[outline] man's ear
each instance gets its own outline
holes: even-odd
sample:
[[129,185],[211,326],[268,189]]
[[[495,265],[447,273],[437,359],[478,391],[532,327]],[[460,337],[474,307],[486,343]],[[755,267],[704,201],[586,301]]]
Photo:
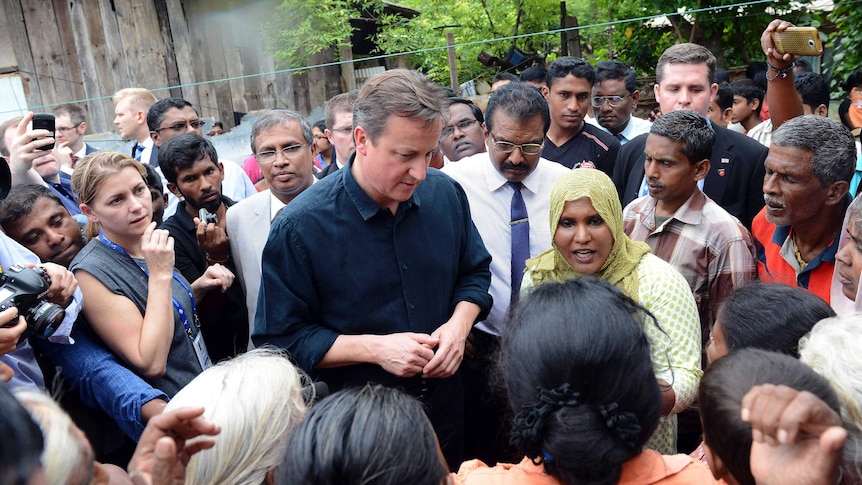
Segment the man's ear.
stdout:
[[167,185],[168,190],[181,200],[182,200],[183,196],[181,192],[178,188],[176,184],[168,182]]
[[694,180],[699,181],[706,177],[709,171],[711,165],[709,159],[704,159],[694,164],[695,167]]
[[77,128],[79,134],[84,135],[82,134],[86,133],[87,125],[85,121],[79,124]]
[[637,104],[639,100],[639,94],[640,94],[638,89],[636,89],[632,92],[631,96],[632,102],[632,111],[633,111],[637,108]]
[[370,137],[363,126],[357,126],[354,130],[354,135],[355,145],[356,151],[364,156],[367,156],[368,145],[371,144]]
[[725,127],[731,123],[733,115],[733,109],[729,107],[724,110],[722,115],[722,119],[724,122]]
[[824,104],[820,104],[813,112],[813,114],[824,117],[828,116],[828,107]]
[[154,131],[150,131],[150,136],[154,143],[156,147],[160,146],[160,136],[158,132]]
[[846,196],[849,191],[849,183],[845,181],[836,181],[831,184],[825,189],[827,197],[826,204],[829,205],[835,205],[843,203]]

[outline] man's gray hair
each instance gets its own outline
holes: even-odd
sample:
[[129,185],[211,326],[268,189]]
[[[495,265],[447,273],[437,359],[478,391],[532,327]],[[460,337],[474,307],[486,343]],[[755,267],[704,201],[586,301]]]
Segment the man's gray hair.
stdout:
[[267,111],[259,118],[255,122],[252,128],[250,138],[252,153],[257,154],[255,143],[258,136],[263,131],[279,125],[294,121],[298,123],[302,130],[304,140],[310,146],[313,142],[312,126],[308,119],[295,111],[284,109],[273,109]]
[[429,126],[437,120],[445,120],[448,115],[448,109],[443,90],[426,76],[418,72],[404,69],[394,69],[375,75],[363,85],[354,109],[353,125],[363,127],[373,142],[383,134],[390,116],[394,116],[423,121]]
[[849,130],[838,121],[823,116],[807,115],[794,118],[785,123],[772,134],[772,144],[777,146],[799,148],[812,154],[809,167],[813,175],[817,177],[824,189],[835,182],[840,181],[850,182],[854,173],[857,155],[854,140]]

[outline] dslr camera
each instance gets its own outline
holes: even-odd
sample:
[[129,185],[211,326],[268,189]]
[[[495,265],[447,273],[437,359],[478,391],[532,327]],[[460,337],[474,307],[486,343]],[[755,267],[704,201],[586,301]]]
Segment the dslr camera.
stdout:
[[[31,268],[19,265],[13,265],[0,274],[0,312],[12,307],[17,307],[20,315],[24,316],[28,328],[20,338],[22,340],[32,335],[45,339],[54,334],[62,322],[65,316],[65,311],[61,306],[43,300],[50,286],[51,282],[45,269],[40,267]],[[17,319],[4,326],[9,327],[17,325]]]

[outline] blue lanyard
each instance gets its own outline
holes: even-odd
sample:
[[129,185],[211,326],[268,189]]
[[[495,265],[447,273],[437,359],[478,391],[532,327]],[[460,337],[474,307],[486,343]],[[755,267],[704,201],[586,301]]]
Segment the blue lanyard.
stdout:
[[[100,241],[110,248],[128,257],[131,261],[135,263],[144,274],[149,277],[148,271],[133,258],[128,253],[125,249],[109,240],[100,229],[98,236]],[[186,283],[182,280],[174,268],[173,273],[173,279],[179,283],[188,294],[192,309],[194,323],[196,328],[200,327],[198,315],[192,291]],[[179,315],[184,328],[189,338],[194,338],[185,312],[178,300],[172,296],[172,302]]]

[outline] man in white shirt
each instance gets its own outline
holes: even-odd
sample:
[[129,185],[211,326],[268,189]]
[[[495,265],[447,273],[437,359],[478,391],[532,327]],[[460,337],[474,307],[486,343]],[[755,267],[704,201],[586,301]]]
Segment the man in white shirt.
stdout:
[[[313,171],[313,161],[315,146],[311,123],[297,112],[281,109],[274,109],[263,114],[253,125],[251,135],[252,150],[269,188],[230,207],[226,216],[227,232],[236,270],[236,275],[245,293],[250,327],[254,323],[261,277],[262,255],[268,236],[271,223],[284,207],[316,181]],[[253,347],[249,341],[249,349]]]
[[154,153],[154,142],[150,135],[150,129],[147,123],[147,113],[149,109],[157,100],[151,92],[142,88],[125,88],[115,93],[113,99],[115,106],[115,118],[113,122],[117,126],[119,135],[124,140],[131,140],[136,141],[132,149],[131,156],[142,163],[157,166],[157,153]]
[[443,171],[460,183],[467,196],[474,222],[492,259],[490,292],[493,297],[493,306],[487,319],[475,325],[468,340],[467,357],[462,365],[465,388],[465,456],[477,457],[488,463],[505,459],[505,436],[501,411],[504,407],[490,398],[487,376],[510,306],[517,298],[525,260],[551,247],[551,234],[548,221],[551,190],[556,180],[570,169],[560,164],[541,158],[545,135],[550,126],[549,108],[540,92],[525,83],[509,83],[492,94],[486,110],[485,127],[488,152],[476,154],[446,166]]
[[598,126],[618,139],[621,145],[642,134],[649,132],[651,125],[649,121],[632,116],[632,112],[636,109],[639,98],[639,93],[636,82],[636,74],[634,69],[618,61],[601,61],[596,66],[596,78],[592,89],[591,102],[595,117],[590,120]]

